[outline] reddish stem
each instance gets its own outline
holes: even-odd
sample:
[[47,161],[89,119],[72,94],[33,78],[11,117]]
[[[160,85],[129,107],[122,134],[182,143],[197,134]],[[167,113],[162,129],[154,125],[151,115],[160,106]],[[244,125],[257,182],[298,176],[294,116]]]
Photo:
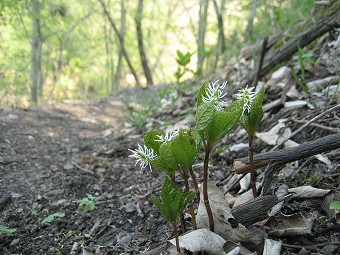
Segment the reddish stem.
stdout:
[[250,170],[251,178],[251,186],[253,193],[254,198],[257,197],[256,181],[255,174],[254,166],[253,153],[253,135],[249,135],[249,147],[248,151],[249,161]]
[[205,146],[206,149],[204,161],[204,165],[203,188],[203,199],[206,209],[208,217],[210,231],[214,232],[214,221],[212,212],[209,201],[208,196],[208,165],[210,152],[211,150],[209,144],[207,145],[209,146]]
[[180,248],[178,234],[176,224],[174,224],[173,227],[175,235],[176,244],[176,248],[178,253],[181,253],[181,249]]
[[[197,228],[196,220],[194,210],[193,202],[190,202],[189,207],[190,212],[191,216],[192,220],[191,218],[193,229],[196,230]],[[189,184],[188,180],[188,176],[184,175],[183,176],[183,177],[185,185],[186,192],[190,192]]]
[[189,170],[190,171],[190,175],[193,182],[194,187],[197,201],[197,202],[199,206],[200,200],[200,193],[197,180],[195,173],[193,172],[192,165]]

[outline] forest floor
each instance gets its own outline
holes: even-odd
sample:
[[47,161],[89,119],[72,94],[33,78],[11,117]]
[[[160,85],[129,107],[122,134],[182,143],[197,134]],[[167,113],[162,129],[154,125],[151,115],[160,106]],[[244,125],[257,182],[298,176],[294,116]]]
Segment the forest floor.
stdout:
[[[148,118],[146,128],[139,130],[127,125],[122,119],[126,103],[114,98],[106,98],[98,101],[84,102],[71,101],[33,108],[0,110],[0,248],[0,254],[56,254],[104,255],[109,254],[137,254],[151,249],[173,237],[172,229],[152,204],[152,195],[158,195],[163,182],[163,174],[156,170],[142,169],[136,166],[129,150],[137,148],[137,143],[142,144],[145,131],[152,129],[166,129],[168,125],[174,128],[190,127],[194,125],[195,104],[200,82],[195,86],[189,85],[182,91],[170,87],[154,115]],[[283,241],[282,254],[339,254],[340,215],[329,209],[330,201],[340,200],[340,149],[324,151],[323,156],[304,158],[290,163],[276,172],[270,185],[273,192],[285,185],[291,188],[305,186],[312,186],[327,191],[319,195],[312,194],[307,196],[295,197],[285,202],[279,213],[281,218],[276,218],[276,227],[282,227],[276,237],[267,225],[257,226],[271,238]],[[276,73],[263,79],[266,90],[264,102],[265,113],[254,144],[255,154],[271,150],[277,139],[289,136],[304,124],[308,125],[291,139],[295,142],[301,144],[329,135],[339,134],[340,107],[321,116],[326,111],[340,103],[338,67],[334,61],[318,61],[306,74],[306,79],[311,88],[307,96],[290,76],[291,69],[283,66]],[[230,188],[234,160],[247,155],[247,136],[240,128],[236,128],[217,145],[211,156],[209,178],[225,192]],[[221,71],[217,77],[233,77],[240,66],[238,62],[230,61],[229,72]],[[241,197],[240,184],[229,190],[229,204]],[[327,48],[319,52],[317,58],[327,60],[334,55],[334,59],[340,58]],[[202,154],[193,168],[201,182]],[[146,98],[158,100],[154,92],[144,91]],[[4,226],[17,230],[7,235],[1,230]],[[145,106],[134,104],[131,109],[137,111]],[[228,99],[236,90],[229,87]],[[257,171],[259,179],[264,169]],[[300,216],[300,223],[295,219]],[[287,221],[283,227],[283,219]],[[191,220],[187,219],[188,227]]]
[[[0,169],[1,173],[0,198],[1,224],[17,230],[11,234],[0,233],[0,254],[135,254],[168,240],[172,234],[170,227],[162,218],[151,202],[151,194],[158,194],[164,177],[156,170],[140,169],[130,157],[129,148],[136,148],[136,143],[142,143],[143,135],[131,128],[127,130],[122,120],[122,103],[112,97],[95,102],[66,102],[47,107],[38,107],[25,110],[21,109],[4,110],[0,111]],[[313,244],[339,240],[339,226],[334,217],[328,215],[322,207],[325,198],[314,198],[308,202],[304,201],[287,204],[283,212],[290,213],[302,212],[319,214],[311,234],[297,237],[286,237],[285,242],[298,246],[287,248],[286,254],[293,254]],[[336,153],[328,154],[332,167],[326,165],[313,158],[307,162],[301,172],[312,172],[312,178],[306,177],[286,183],[291,187],[313,180],[316,185],[339,191],[339,149]],[[229,151],[227,156],[223,153],[214,153],[211,164],[218,166],[210,174],[210,178],[217,183],[223,182],[231,175],[233,159],[247,155],[245,150],[234,152]],[[297,142],[302,142],[333,133],[322,128],[310,127],[300,133]],[[321,110],[305,110],[298,113],[294,108],[290,110],[285,109],[273,115],[276,120],[283,117],[314,116]],[[80,206],[80,200],[91,195],[95,197],[95,209],[87,211],[84,206]],[[339,119],[338,113],[333,112],[323,119],[330,123]],[[46,217],[55,213],[64,213],[63,217],[56,216],[52,222],[42,222]],[[174,119],[172,110],[158,114],[164,119]],[[264,130],[276,123],[273,118],[268,118],[262,129]],[[240,138],[233,135],[226,140],[246,142],[245,135]],[[256,142],[255,151],[265,150],[266,146],[263,142]],[[194,101],[185,98],[179,103]],[[316,252],[311,254],[324,254]]]

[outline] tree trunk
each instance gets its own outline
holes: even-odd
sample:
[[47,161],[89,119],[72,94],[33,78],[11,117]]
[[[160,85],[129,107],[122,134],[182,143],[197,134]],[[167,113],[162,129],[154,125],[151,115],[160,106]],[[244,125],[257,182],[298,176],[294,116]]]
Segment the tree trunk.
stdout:
[[225,52],[226,46],[225,40],[224,29],[223,15],[222,15],[224,7],[224,1],[221,1],[221,7],[219,8],[217,3],[216,0],[213,0],[214,7],[217,18],[219,32],[218,34],[218,38],[216,48],[215,60],[213,66],[214,71],[217,67],[217,65],[220,55],[221,55]]
[[[121,48],[119,48],[118,56],[118,60],[117,67],[114,80],[112,86],[113,92],[115,87],[117,92],[118,85],[121,79],[122,67],[122,60],[123,54]],[[120,28],[120,34],[124,43],[125,34],[126,12],[125,4],[125,0],[121,0],[121,9]]]
[[120,46],[122,53],[125,58],[131,72],[135,79],[136,83],[137,86],[141,86],[138,76],[134,68],[133,67],[129,57],[125,48],[124,42],[123,38],[119,32],[117,27],[113,19],[108,11],[104,2],[102,1],[104,0],[98,0],[102,6],[103,9],[107,17],[117,36],[119,41]]
[[208,4],[208,0],[200,0],[199,19],[199,23],[198,40],[197,45],[198,43],[198,49],[197,68],[197,72],[198,74],[202,74],[202,70],[205,57],[205,46],[204,42],[206,29],[207,17]]
[[[223,54],[226,48],[225,38],[224,31],[224,25],[222,11],[223,9],[223,5],[219,10],[216,0],[213,0],[215,10],[217,17],[219,33],[218,34],[218,43],[219,53],[222,54]],[[222,2],[221,5],[223,4]]]
[[248,42],[253,36],[253,23],[255,16],[256,18],[257,1],[258,0],[253,0],[252,9],[249,16],[247,26],[245,32],[244,39],[245,37],[245,42]]
[[42,73],[41,59],[42,47],[42,38],[41,31],[40,16],[41,4],[39,0],[33,0],[32,3],[32,25],[31,58],[31,102],[34,104],[38,104],[42,93],[43,80]]
[[152,85],[153,83],[152,77],[148,64],[147,58],[145,53],[143,41],[142,28],[141,24],[143,12],[143,0],[139,0],[138,4],[138,8],[137,13],[135,18],[137,34],[138,41],[138,45],[141,61],[145,76],[147,81],[147,85]]

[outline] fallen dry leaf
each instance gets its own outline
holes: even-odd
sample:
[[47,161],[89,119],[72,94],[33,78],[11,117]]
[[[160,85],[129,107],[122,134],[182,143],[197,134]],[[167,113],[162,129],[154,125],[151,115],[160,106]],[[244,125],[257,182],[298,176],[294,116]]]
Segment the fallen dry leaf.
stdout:
[[[184,248],[192,252],[197,252],[204,251],[212,254],[219,255],[227,255],[223,248],[226,241],[225,239],[207,229],[198,229],[179,237],[179,243],[181,248]],[[175,238],[169,241],[175,246],[176,244]]]
[[281,248],[282,244],[282,240],[278,241],[270,239],[265,239],[264,249],[263,251],[263,255],[280,255]]
[[294,198],[318,198],[323,197],[328,194],[331,190],[325,189],[321,189],[315,188],[311,186],[299,186],[301,187],[292,188],[288,189],[288,192],[291,193],[296,193],[291,197]]
[[309,214],[307,218],[301,213],[295,213],[297,214],[288,215],[280,214],[277,216],[269,218],[267,222],[263,225],[270,229],[269,234],[273,236],[296,235],[300,235],[311,234],[311,231],[313,223],[313,219]]
[[[208,191],[210,206],[213,214],[215,226],[215,233],[221,236],[226,240],[230,240],[236,242],[240,242],[245,241],[254,243],[258,245],[262,243],[263,237],[249,230],[242,225],[237,223],[231,212],[229,205],[220,189],[212,182],[208,182]],[[209,228],[208,218],[205,206],[202,197],[202,190],[201,192],[201,203],[199,204],[198,211],[196,219],[198,228],[200,229]]]

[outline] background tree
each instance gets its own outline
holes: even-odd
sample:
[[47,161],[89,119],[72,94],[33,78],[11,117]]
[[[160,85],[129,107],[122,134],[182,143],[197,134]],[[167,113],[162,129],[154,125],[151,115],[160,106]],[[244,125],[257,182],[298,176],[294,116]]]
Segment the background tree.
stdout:
[[215,69],[220,55],[224,53],[226,49],[226,39],[225,41],[224,27],[223,14],[225,7],[224,9],[225,4],[225,0],[221,0],[220,7],[218,5],[216,0],[213,0],[214,8],[217,17],[218,29],[218,38],[216,48],[216,56],[214,66]]
[[[0,107],[20,106],[25,107],[36,101],[42,103],[68,99],[89,99],[119,93],[128,87],[137,85],[142,74],[146,75],[142,65],[138,42],[138,37],[142,39],[144,50],[153,84],[174,82],[177,68],[176,51],[193,53],[192,61],[188,64],[188,68],[206,73],[224,63],[230,58],[238,54],[244,45],[244,39],[247,23],[254,5],[254,0],[240,1],[236,0],[192,1],[177,0],[171,1],[166,0],[162,1],[143,0],[141,22],[142,37],[137,34],[136,17],[140,10],[139,1],[111,0],[57,0],[1,0],[0,5],[0,35],[1,39],[0,50]],[[256,15],[252,23],[252,34],[247,43],[251,43],[281,31],[293,23],[310,15],[314,2],[313,0],[257,1]],[[39,4],[38,15],[33,15],[33,2]],[[182,79],[192,78],[193,74],[188,71]],[[108,16],[103,8],[101,1],[105,4]],[[223,32],[225,43],[221,41]],[[111,20],[117,29],[112,26]]]
[[138,3],[138,7],[135,19],[138,42],[138,47],[140,55],[142,65],[145,76],[147,81],[147,85],[154,85],[151,73],[148,65],[148,61],[146,55],[143,40],[142,27],[143,7],[143,0],[139,0]]
[[101,4],[106,15],[118,38],[120,47],[123,55],[124,56],[131,71],[135,79],[136,83],[136,85],[141,86],[137,73],[134,68],[127,52],[125,48],[124,41],[121,35],[120,34],[118,29],[114,21],[106,7],[105,2],[104,4],[103,0],[98,0]]
[[[120,23],[120,34],[124,44],[125,38],[125,33],[126,19],[126,15],[125,0],[121,0],[120,4],[121,6],[121,11],[120,16],[121,14]],[[114,81],[115,87],[117,87],[121,79],[122,73],[122,62],[123,54],[121,48],[119,48],[118,55],[118,61],[115,76]]]
[[253,36],[253,23],[256,16],[257,4],[258,1],[257,0],[253,0],[252,2],[252,6],[249,17],[248,18],[247,26],[245,32],[244,39],[245,37],[245,42],[249,41]]
[[197,60],[197,73],[201,74],[202,73],[203,65],[205,57],[205,46],[204,42],[206,29],[207,22],[208,4],[208,0],[200,0],[199,17],[198,34],[198,38],[197,45],[198,45],[197,49],[198,53]]
[[43,79],[41,62],[42,52],[42,41],[41,26],[40,17],[41,11],[40,13],[42,3],[38,0],[32,0],[32,31],[31,48],[32,46],[31,55],[31,99],[32,103],[37,104],[39,103],[39,100],[42,93],[43,87]]

